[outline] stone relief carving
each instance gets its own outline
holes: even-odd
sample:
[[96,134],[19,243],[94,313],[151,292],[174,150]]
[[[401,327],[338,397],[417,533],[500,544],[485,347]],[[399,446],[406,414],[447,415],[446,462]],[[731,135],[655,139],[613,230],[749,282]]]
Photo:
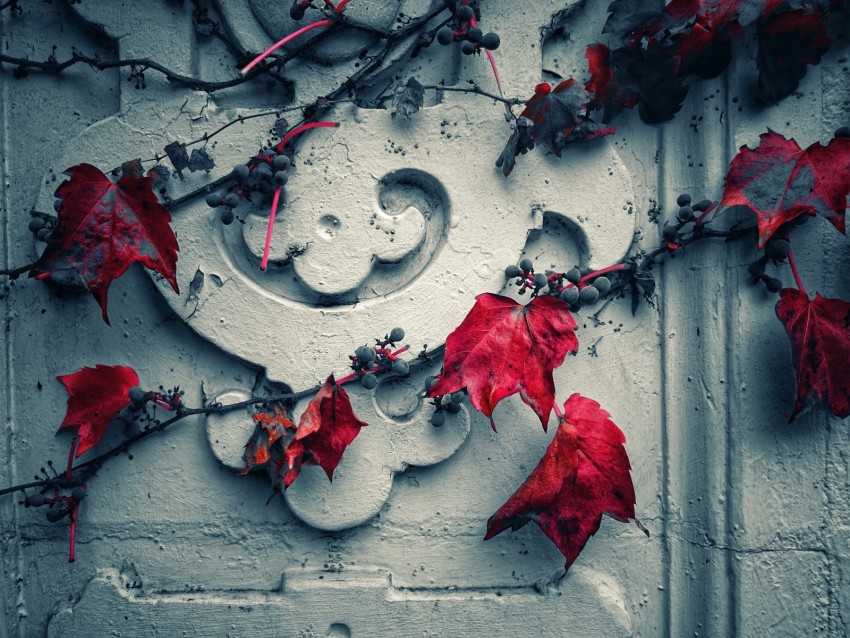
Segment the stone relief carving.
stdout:
[[[410,120],[392,117],[389,111],[338,106],[331,115],[341,126],[316,132],[300,147],[275,229],[270,267],[264,272],[258,268],[269,211],[244,207],[236,211],[240,222],[224,227],[201,197],[173,212],[173,226],[180,242],[178,269],[179,296],[163,283],[163,296],[174,312],[203,337],[234,356],[265,369],[268,379],[300,390],[348,367],[347,354],[397,325],[403,327],[415,353],[424,344],[435,348],[462,321],[476,294],[499,291],[504,285],[503,266],[517,261],[527,243],[544,227],[582,245],[583,266],[600,267],[620,260],[634,239],[633,186],[613,145],[606,140],[566,150],[561,161],[538,152],[528,154],[507,181],[493,165],[493,157],[479,149],[498,149],[508,134],[503,111],[476,96],[446,93],[437,104],[423,109]],[[320,529],[337,530],[360,524],[378,512],[389,497],[394,474],[411,465],[430,465],[448,458],[461,445],[470,427],[466,410],[439,431],[427,424],[429,410],[415,396],[422,384],[420,377],[407,380],[387,379],[372,392],[356,388],[350,392],[357,414],[369,424],[343,458],[333,483],[309,467],[285,498],[298,518]],[[90,127],[68,145],[56,169],[97,158],[102,168],[119,164],[130,156],[150,157],[174,139],[188,143],[253,110],[220,108],[215,97],[155,86],[122,98],[122,112]],[[215,169],[171,181],[169,192],[175,198],[227,174],[232,166],[249,158],[268,138],[273,118],[256,118],[228,129],[214,138]],[[209,418],[208,435],[214,453],[226,466],[241,470],[241,447],[253,427],[245,413]],[[140,9],[94,15],[84,2],[73,9],[117,39],[122,54],[148,55],[134,25],[148,19]],[[507,15],[493,18],[507,48],[515,44],[519,58],[507,66],[540,57],[521,37],[539,37],[539,25],[525,17],[520,27]],[[555,12],[549,2],[534,7],[541,25]],[[246,17],[246,4],[235,2],[223,10],[239,19]],[[39,207],[52,209],[52,186],[41,191]],[[515,76],[505,84],[520,94],[529,78]],[[214,400],[245,397],[246,389],[235,388]],[[272,19],[251,2],[251,8],[264,25]],[[191,21],[184,15],[187,42],[191,40]],[[473,75],[490,73],[482,63]],[[253,40],[266,41],[267,36],[251,33]]]

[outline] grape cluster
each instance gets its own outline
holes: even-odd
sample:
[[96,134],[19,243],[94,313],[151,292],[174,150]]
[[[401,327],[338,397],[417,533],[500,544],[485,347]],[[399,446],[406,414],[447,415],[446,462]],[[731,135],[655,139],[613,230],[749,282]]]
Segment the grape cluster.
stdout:
[[410,371],[409,363],[399,358],[400,354],[407,350],[406,346],[394,352],[392,348],[406,336],[403,328],[395,327],[382,339],[375,339],[377,345],[373,346],[364,345],[357,348],[354,355],[349,357],[352,369],[359,378],[362,386],[367,389],[374,389],[378,384],[377,374],[390,372],[398,376],[407,376]]
[[[50,239],[51,233],[55,226],[54,220],[48,217],[34,214],[30,219],[28,224],[28,228],[33,234],[38,241],[45,242]],[[56,199],[54,206],[57,212],[61,206],[61,200]]]
[[229,225],[236,219],[234,211],[244,200],[253,205],[263,206],[270,203],[277,188],[284,188],[289,178],[289,170],[292,165],[291,158],[270,148],[260,152],[246,164],[237,164],[231,173],[232,181],[225,195],[211,193],[206,196],[206,203],[213,208],[221,207],[220,218],[223,224]]
[[[446,423],[446,414],[453,415],[460,412],[462,402],[467,396],[465,388],[455,392],[433,397],[433,403],[435,410],[430,419],[431,425],[435,427],[441,427]],[[433,385],[437,383],[438,377],[434,376],[430,376],[425,379],[425,389],[426,395]]]
[[531,290],[531,296],[535,297],[544,294],[558,298],[569,305],[571,311],[576,312],[584,305],[592,305],[612,290],[612,281],[604,274],[594,275],[593,271],[574,267],[565,273],[561,273],[549,270],[544,273],[534,273],[533,263],[529,258],[523,258],[518,265],[510,265],[505,268],[505,274],[508,279],[514,279],[513,283],[519,287],[518,294],[523,295],[527,290]]
[[444,46],[457,42],[461,42],[461,52],[465,55],[471,55],[480,52],[481,48],[492,51],[497,49],[500,44],[500,37],[494,32],[483,33],[475,21],[480,17],[477,5],[477,0],[445,0],[446,7],[452,12],[453,16],[449,23],[441,27],[436,34],[437,42]]
[[768,262],[779,263],[785,262],[791,247],[790,240],[783,238],[773,237],[766,243],[764,255],[748,266],[748,270],[752,278],[753,283],[761,281],[770,293],[778,293],[783,287],[781,280],[766,274],[766,267]]
[[692,198],[690,194],[684,193],[677,196],[677,204],[679,207],[675,220],[669,220],[662,229],[662,235],[663,241],[667,243],[669,248],[673,249],[677,248],[682,229],[690,223],[694,223],[694,230],[697,231],[702,228],[702,217],[713,208],[715,203],[710,200],[705,199],[692,205]]

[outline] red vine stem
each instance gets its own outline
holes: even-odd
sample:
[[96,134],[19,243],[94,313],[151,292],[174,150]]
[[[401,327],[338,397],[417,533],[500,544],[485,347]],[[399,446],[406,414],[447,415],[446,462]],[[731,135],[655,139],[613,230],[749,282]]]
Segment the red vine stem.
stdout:
[[586,280],[593,279],[607,273],[623,270],[627,268],[627,264],[615,264],[590,273],[586,275],[580,279],[580,283],[584,283]]
[[260,267],[260,271],[265,271],[267,267],[270,252],[270,248],[273,232],[275,218],[279,203],[282,187],[277,187],[274,193],[271,207],[266,236]]
[[[496,64],[495,59],[492,53],[489,49],[485,49],[486,54],[490,63],[500,95],[504,96],[501,85],[500,79],[500,75]],[[470,24],[472,28],[478,28],[474,17],[470,19]],[[505,107],[509,110],[509,105]]]
[[312,122],[297,127],[288,132],[281,140],[278,144],[276,149],[278,153],[282,152],[287,142],[297,135],[307,130],[320,127],[326,127],[331,128],[340,126],[338,122],[324,121]]
[[[264,248],[259,269],[263,271],[267,268],[276,213],[278,208],[282,188],[278,187],[275,191],[272,201]],[[296,127],[287,133],[277,145],[277,152],[281,152],[284,148],[287,142],[297,135],[305,131],[315,128],[325,127],[327,128],[340,126],[338,122],[321,121],[323,122],[312,122]]]
[[307,25],[288,35],[267,49],[253,60],[241,70],[240,74],[244,75],[276,50],[295,38],[315,28],[326,26],[330,26],[334,23],[332,19],[323,19]]
[[791,250],[788,250],[788,262],[792,271],[798,290],[804,294],[808,297],[804,287]]
[[341,14],[350,0],[342,0],[336,8],[336,12],[340,14]]
[[562,419],[564,415],[560,408],[556,399],[553,403],[553,409],[556,415],[559,419]]

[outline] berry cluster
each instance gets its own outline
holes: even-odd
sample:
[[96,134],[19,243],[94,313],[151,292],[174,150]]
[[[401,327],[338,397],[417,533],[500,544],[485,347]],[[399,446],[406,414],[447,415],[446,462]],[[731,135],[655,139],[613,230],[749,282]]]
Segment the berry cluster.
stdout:
[[679,209],[675,221],[668,221],[662,229],[662,234],[663,240],[667,243],[669,248],[673,250],[678,247],[678,240],[683,229],[690,223],[694,224],[693,231],[698,231],[702,229],[702,222],[706,215],[714,209],[716,204],[709,200],[704,200],[692,205],[692,200],[691,195],[685,193],[678,195],[677,202]]
[[224,196],[218,193],[207,194],[206,203],[213,208],[223,207],[220,216],[222,224],[229,225],[236,219],[234,211],[244,200],[255,206],[262,206],[271,202],[276,189],[285,187],[289,178],[289,170],[292,165],[290,157],[271,148],[262,151],[246,164],[239,164],[235,166],[231,175],[233,180]]
[[530,289],[532,297],[545,294],[556,297],[568,304],[571,311],[576,312],[584,305],[592,305],[611,291],[612,287],[611,279],[606,275],[625,269],[625,266],[617,266],[596,271],[575,267],[564,273],[547,270],[543,273],[534,271],[531,259],[523,258],[518,265],[511,265],[505,268],[505,274],[508,279],[514,279],[513,283],[519,287],[518,294],[523,295]]
[[[59,494],[52,497],[46,496],[43,492],[39,492],[28,494],[23,502],[24,507],[39,507],[48,506],[46,513],[47,520],[53,523],[57,522],[68,516],[72,515],[78,504],[86,497],[87,493],[85,486],[80,485],[73,488],[70,495],[65,495]],[[40,480],[45,477],[36,475],[36,479]],[[42,468],[42,472],[46,475],[45,468]],[[53,469],[52,462],[49,466]],[[58,479],[58,476],[52,478]]]
[[364,345],[357,348],[354,355],[350,355],[351,366],[354,371],[354,376],[359,377],[361,385],[367,389],[374,389],[378,384],[377,374],[381,373],[390,372],[398,376],[407,376],[410,370],[408,362],[399,358],[399,355],[407,351],[408,346],[393,351],[391,347],[405,338],[405,331],[401,328],[395,327],[382,339],[375,339],[377,345],[373,346]]
[[[756,261],[750,264],[748,268],[753,283],[760,281],[764,283],[766,289],[772,293],[778,293],[783,287],[782,281],[765,273],[767,263],[770,261],[776,264],[783,263],[787,260],[791,245],[789,239],[773,236],[765,245],[764,254]],[[801,216],[800,220],[805,221],[808,216]]]
[[[433,403],[435,410],[430,419],[430,423],[435,427],[442,427],[446,421],[446,414],[457,414],[460,410],[461,404],[466,397],[466,391],[463,389],[452,393],[433,397]],[[438,376],[428,376],[425,381],[425,391],[426,397],[428,392],[431,388],[438,380]]]
[[449,23],[438,30],[436,36],[438,43],[444,46],[457,42],[461,42],[461,52],[467,56],[479,52],[482,48],[489,51],[496,50],[500,44],[500,37],[494,32],[483,33],[476,23],[476,19],[480,18],[479,12],[477,8],[477,0],[445,0],[446,7],[452,12],[453,16]]
[[[49,217],[37,214],[33,214],[28,224],[28,229],[31,231],[38,241],[45,242],[49,240],[51,233],[55,226],[55,220]],[[62,200],[56,199],[54,203],[54,208],[58,213]]]

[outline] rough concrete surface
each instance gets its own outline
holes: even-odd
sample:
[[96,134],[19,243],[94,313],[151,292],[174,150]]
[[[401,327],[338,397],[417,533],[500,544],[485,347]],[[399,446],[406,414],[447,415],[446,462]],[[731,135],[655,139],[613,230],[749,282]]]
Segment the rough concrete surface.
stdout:
[[[247,411],[188,420],[102,468],[80,510],[76,564],[67,563],[68,525],[47,523],[42,512],[0,498],[0,636],[273,636],[355,638],[366,636],[844,636],[850,615],[850,435],[845,424],[813,410],[787,425],[794,390],[786,337],[772,312],[773,299],[746,279],[752,246],[696,246],[661,269],[657,303],[631,314],[627,302],[614,301],[579,316],[580,351],[554,373],[560,399],[578,391],[599,401],[625,433],[637,496],[636,513],[652,534],[607,519],[564,578],[562,556],[534,524],[482,543],[487,519],[522,483],[552,439],[517,395],[496,409],[497,432],[467,405],[438,431],[418,390],[427,372],[350,391],[358,416],[369,423],[344,457],[333,483],[309,467],[285,497],[271,500],[265,476],[238,476],[243,442],[253,428]],[[247,396],[257,388],[298,390],[347,369],[349,352],[399,325],[413,353],[442,344],[481,292],[504,292],[503,267],[529,255],[540,268],[601,267],[622,259],[635,239],[652,247],[660,234],[648,215],[654,202],[670,212],[679,192],[717,199],[730,157],[769,127],[808,145],[847,123],[846,41],[839,38],[821,65],[811,68],[796,94],[770,108],[754,103],[754,46],[744,37],[729,70],[715,80],[693,84],[682,112],[670,124],[651,128],[629,113],[617,118],[617,135],[566,150],[560,160],[537,149],[522,158],[508,181],[493,164],[510,132],[501,104],[472,94],[427,91],[425,107],[408,120],[385,109],[338,105],[330,114],[341,127],[313,132],[296,156],[283,211],[277,218],[269,271],[258,270],[269,211],[242,206],[237,223],[224,227],[202,198],[175,209],[172,224],[180,242],[179,293],[135,265],[110,287],[110,328],[88,293],[24,279],[1,284],[5,329],[0,390],[0,488],[27,480],[49,458],[61,465],[70,437],[56,434],[68,396],[55,377],[97,363],[133,366],[146,387],[181,385],[187,405]],[[240,117],[314,100],[337,87],[376,46],[372,37],[316,46],[285,68],[286,87],[255,83],[210,94],[173,85],[149,70],[140,89],[124,69],[99,72],[80,65],[57,77],[36,73],[17,81],[9,65],[0,66],[1,255],[6,268],[32,262],[39,248],[26,228],[30,210],[52,211],[54,191],[66,167],[87,161],[106,171],[130,159],[155,157],[172,141],[190,142]],[[168,0],[53,2],[21,0],[22,15],[0,10],[0,48],[9,55],[41,60],[77,49],[103,60],[149,57],[182,74],[218,81],[235,77],[233,56],[222,41],[193,28],[193,5],[207,6],[245,50],[262,50],[292,28],[286,1],[224,0],[197,3]],[[482,26],[502,36],[497,56],[505,95],[529,96],[535,82],[582,74],[584,45],[598,40],[609,2],[482,0]],[[411,40],[384,68],[386,87],[414,75],[424,84],[477,85],[497,91],[487,59],[432,45],[410,60]],[[850,299],[848,241],[819,220],[808,223],[796,253],[810,290]],[[169,179],[173,199],[224,176],[268,140],[274,116],[232,125],[209,145],[216,168]],[[351,1],[352,16],[380,28],[430,9],[428,0]]]

